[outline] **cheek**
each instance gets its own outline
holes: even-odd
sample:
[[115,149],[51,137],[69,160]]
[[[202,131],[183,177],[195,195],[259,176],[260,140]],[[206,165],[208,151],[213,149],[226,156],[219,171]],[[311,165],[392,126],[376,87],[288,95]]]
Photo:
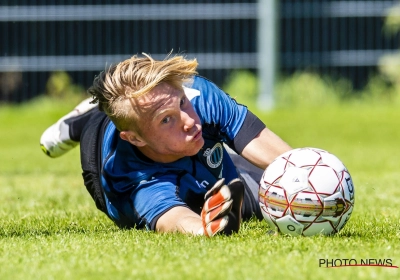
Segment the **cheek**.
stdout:
[[154,141],[156,145],[160,145],[164,146],[169,147],[181,146],[182,141],[184,140],[181,133],[178,133],[180,132],[173,129],[170,129],[167,133],[163,133],[159,134],[155,137],[154,136]]
[[195,111],[193,107],[194,106],[190,106],[189,110],[188,108],[186,112],[189,116],[190,117],[195,120],[196,124],[200,123],[200,119],[198,115]]
[[196,124],[200,124],[200,118],[194,110],[193,109],[193,113],[192,118],[195,120]]

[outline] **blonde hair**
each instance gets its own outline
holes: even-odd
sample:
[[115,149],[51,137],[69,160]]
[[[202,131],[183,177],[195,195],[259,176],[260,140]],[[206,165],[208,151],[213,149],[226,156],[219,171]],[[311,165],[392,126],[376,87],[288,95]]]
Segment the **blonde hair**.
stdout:
[[191,60],[187,60],[182,56],[174,56],[168,55],[163,61],[155,60],[144,52],[142,58],[136,55],[128,59],[110,67],[95,77],[93,84],[88,91],[93,97],[95,102],[99,102],[99,108],[107,114],[120,131],[132,129],[139,132],[138,120],[139,116],[138,112],[140,108],[133,108],[134,104],[137,106],[136,100],[140,97],[147,94],[158,85],[164,82],[176,88],[181,88],[183,84],[190,81],[195,74],[197,74],[196,69],[198,64],[196,59]]

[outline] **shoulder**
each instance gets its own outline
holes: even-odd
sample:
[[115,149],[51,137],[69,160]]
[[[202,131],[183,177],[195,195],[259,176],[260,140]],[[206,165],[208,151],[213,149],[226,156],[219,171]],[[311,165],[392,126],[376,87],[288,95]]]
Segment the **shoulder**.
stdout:
[[216,93],[223,93],[225,94],[222,89],[221,89],[215,84],[211,81],[201,76],[194,76],[192,80],[184,85],[184,89],[187,96],[190,100],[198,96],[206,97],[210,95],[212,95]]
[[229,106],[237,106],[238,104],[231,97],[215,84],[211,81],[203,77],[199,76],[195,76],[191,82],[184,85],[183,88],[187,97],[194,106],[196,111],[201,112],[206,112],[211,113],[208,111],[214,112]]

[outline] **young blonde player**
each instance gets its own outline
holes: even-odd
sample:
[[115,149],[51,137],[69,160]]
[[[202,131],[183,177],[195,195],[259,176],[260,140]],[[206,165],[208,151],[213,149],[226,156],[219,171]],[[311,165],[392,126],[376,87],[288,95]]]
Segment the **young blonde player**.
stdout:
[[137,227],[162,232],[179,232],[212,236],[218,233],[230,234],[239,230],[241,221],[255,216],[262,219],[257,199],[258,183],[263,171],[275,157],[291,149],[284,141],[271,131],[245,106],[238,103],[209,80],[196,74],[197,60],[188,60],[181,56],[170,56],[160,62],[146,55],[130,58],[101,72],[95,79],[93,85],[88,91],[94,98],[84,101],[74,110],[44,132],[40,140],[43,151],[51,157],[58,157],[80,143],[82,168],[84,183],[99,208],[121,228]]

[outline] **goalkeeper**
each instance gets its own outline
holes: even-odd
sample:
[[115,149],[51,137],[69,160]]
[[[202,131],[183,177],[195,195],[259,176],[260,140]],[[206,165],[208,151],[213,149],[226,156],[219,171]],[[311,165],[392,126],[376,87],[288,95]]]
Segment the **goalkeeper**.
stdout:
[[169,56],[164,60],[158,61],[145,54],[130,58],[105,70],[97,76],[88,91],[93,96],[78,105],[72,112],[63,117],[43,133],[40,142],[43,151],[50,157],[60,156],[80,143],[82,173],[85,185],[99,209],[105,213],[120,228],[143,228],[159,232],[178,232],[210,236],[220,233],[229,235],[239,230],[241,221],[253,217],[262,218],[258,202],[258,183],[263,171],[276,156],[291,149],[287,144],[271,131],[243,105],[239,104],[210,81],[197,75],[197,60],[188,60],[181,56]]

